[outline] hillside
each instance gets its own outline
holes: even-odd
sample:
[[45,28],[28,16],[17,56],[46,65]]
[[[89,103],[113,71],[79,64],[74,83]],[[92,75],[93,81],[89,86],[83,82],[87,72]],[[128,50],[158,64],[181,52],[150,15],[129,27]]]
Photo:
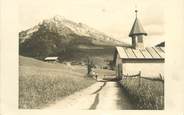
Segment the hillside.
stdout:
[[[47,20],[44,20],[34,27],[19,33],[19,41],[20,45],[19,50],[20,50],[20,54],[25,56],[41,58],[41,59],[47,56],[64,56],[63,58],[69,59],[71,58],[75,58],[76,56],[77,55],[90,50],[94,51],[94,50],[98,52],[100,46],[100,50],[104,49],[101,53],[106,50],[106,48],[115,46],[116,45],[126,46],[128,44],[126,44],[106,35],[105,34],[94,29],[82,23],[76,23],[72,21],[66,19],[59,16],[55,17]],[[84,56],[86,55],[82,55],[82,57]],[[87,48],[87,51],[83,51],[86,50]]]
[[19,108],[24,109],[32,109],[41,108],[46,106],[51,103],[53,103],[58,100],[62,99],[62,98],[87,87],[96,82],[94,80],[87,77],[86,76],[86,67],[78,66],[67,66],[63,64],[54,64],[48,63],[31,58],[22,56],[20,56],[19,59],[20,64],[19,69]]

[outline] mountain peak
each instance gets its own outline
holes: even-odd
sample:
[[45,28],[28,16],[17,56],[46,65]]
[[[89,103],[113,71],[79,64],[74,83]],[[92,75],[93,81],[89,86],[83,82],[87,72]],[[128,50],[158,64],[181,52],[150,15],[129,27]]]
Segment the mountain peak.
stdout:
[[28,29],[30,31],[24,31],[20,38],[24,39],[25,37],[26,36],[27,36],[26,38],[31,38],[32,33],[38,31],[39,27],[43,25],[48,28],[49,31],[57,33],[57,34],[67,36],[73,34],[80,35],[78,36],[83,36],[89,39],[90,37],[92,42],[100,42],[105,43],[103,42],[119,44],[123,43],[121,42],[120,42],[109,36],[87,25],[80,22],[76,22],[69,20],[62,16],[58,15],[57,15],[53,17],[52,18],[43,20],[41,23],[39,23],[37,28],[35,30],[34,28]]
[[66,20],[67,19],[63,16],[57,15],[52,18],[52,19],[56,21]]

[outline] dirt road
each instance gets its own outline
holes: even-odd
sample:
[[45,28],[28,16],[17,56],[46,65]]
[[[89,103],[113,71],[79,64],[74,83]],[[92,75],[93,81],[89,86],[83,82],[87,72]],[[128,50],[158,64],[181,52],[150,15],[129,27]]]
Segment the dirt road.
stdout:
[[74,94],[64,98],[60,101],[54,104],[52,104],[48,107],[44,109],[83,109],[87,110],[91,109],[92,110],[96,109],[105,110],[110,110],[133,109],[133,107],[124,94],[122,90],[119,86],[117,82],[98,82],[93,85],[79,92],[74,93]]

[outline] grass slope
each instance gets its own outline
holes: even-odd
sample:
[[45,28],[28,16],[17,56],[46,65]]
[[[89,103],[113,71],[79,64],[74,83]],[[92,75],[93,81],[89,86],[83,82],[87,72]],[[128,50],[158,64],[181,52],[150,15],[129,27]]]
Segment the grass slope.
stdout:
[[19,59],[20,65],[19,72],[19,108],[24,109],[31,109],[42,108],[48,105],[49,104],[54,102],[60,99],[65,96],[69,95],[73,93],[89,86],[95,82],[94,80],[85,77],[86,72],[86,68],[78,66],[74,66],[68,67],[62,64],[53,64],[44,62],[31,58],[20,56]]

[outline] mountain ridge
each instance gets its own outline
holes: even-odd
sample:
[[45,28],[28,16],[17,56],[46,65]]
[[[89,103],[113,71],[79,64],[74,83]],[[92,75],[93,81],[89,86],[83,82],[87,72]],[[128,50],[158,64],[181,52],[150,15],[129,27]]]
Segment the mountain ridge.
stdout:
[[114,38],[107,35],[102,32],[99,31],[93,28],[88,26],[88,25],[81,23],[82,22],[77,23],[67,19],[61,16],[59,16],[57,15],[52,18],[48,19],[45,19],[37,25],[36,25],[33,27],[26,30],[24,30],[19,33],[20,43],[24,42],[25,39],[27,39],[31,38],[32,34],[37,31],[40,27],[42,25],[48,26],[49,30],[53,32],[59,33],[61,35],[68,36],[66,35],[74,33],[80,36],[84,36],[93,38],[97,40],[105,41],[106,42],[110,42],[116,44],[124,44],[124,43],[119,41]]
[[59,16],[55,16],[55,17],[48,19],[43,20],[43,21],[29,29],[22,31],[19,34],[19,51],[20,55],[31,57],[35,57],[41,59],[48,56],[61,56],[66,59],[70,59],[85,58],[90,55],[95,56],[100,55],[104,58],[106,54],[111,55],[113,54],[113,50],[115,46],[127,46],[127,44],[119,41],[93,28],[88,26],[88,25],[81,23],[77,23]]

